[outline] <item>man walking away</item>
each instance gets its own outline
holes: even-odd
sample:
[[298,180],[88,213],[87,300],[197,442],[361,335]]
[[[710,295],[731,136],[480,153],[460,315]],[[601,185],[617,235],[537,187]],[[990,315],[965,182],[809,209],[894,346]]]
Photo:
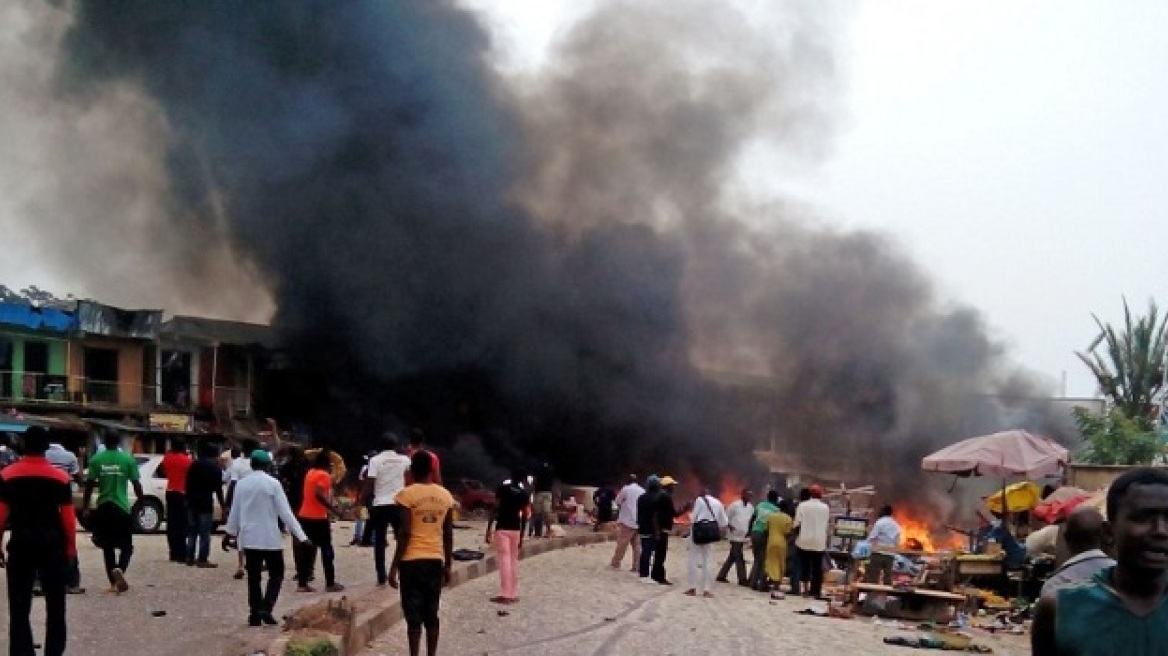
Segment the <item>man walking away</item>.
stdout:
[[[430,454],[432,467],[431,482],[437,485],[443,485],[441,473],[440,459],[432,450],[426,449],[424,432],[420,429],[415,429],[411,431],[408,451],[407,449],[406,456],[412,459],[413,456],[420,451],[425,451]],[[406,484],[413,484],[412,474],[407,471]]]
[[614,503],[618,506],[617,523],[617,541],[611,564],[612,569],[620,569],[627,547],[632,544],[632,564],[631,571],[637,572],[641,549],[641,542],[638,535],[638,524],[637,519],[638,501],[645,491],[638,483],[636,474],[630,476],[629,482],[618,492]]
[[[496,504],[488,521],[485,538],[486,544],[491,544],[493,534],[498,558],[498,569],[500,577],[500,594],[489,600],[495,603],[502,603],[506,604],[518,602],[518,563],[527,521],[527,503],[528,491],[524,488],[522,473],[517,470],[496,490]],[[497,528],[492,535],[492,527]]]
[[1103,535],[1106,528],[1106,521],[1098,509],[1087,506],[1079,506],[1067,518],[1064,530],[1064,540],[1071,554],[1070,558],[1065,562],[1050,576],[1041,589],[1041,598],[1055,597],[1058,591],[1064,588],[1090,582],[1096,573],[1102,569],[1114,566],[1117,563],[1102,550]]
[[213,528],[213,504],[216,499],[222,509],[228,515],[222,487],[222,475],[218,462],[218,450],[213,444],[203,444],[199,450],[199,459],[190,466],[185,485],[188,509],[188,519],[184,558],[188,565],[196,565],[201,568],[213,568],[218,566],[209,561],[211,533]]
[[778,511],[779,496],[777,491],[772,489],[768,491],[766,499],[756,507],[752,516],[750,539],[753,558],[748,583],[753,590],[765,592],[768,588],[765,567],[769,534],[768,521],[770,516]]
[[[688,596],[695,596],[699,593],[704,597],[713,597],[712,589],[713,581],[713,550],[715,543],[696,544],[692,530],[688,541],[688,577],[689,589],[684,593]],[[704,489],[694,502],[691,514],[692,523],[696,524],[701,521],[712,521],[716,523],[720,532],[724,533],[729,523],[723,503],[709,494],[709,489]]]
[[445,488],[431,482],[432,459],[427,452],[417,452],[411,459],[411,472],[414,482],[397,495],[401,524],[389,577],[389,585],[398,589],[400,576],[401,606],[406,623],[410,656],[419,656],[421,632],[425,627],[428,656],[436,656],[440,630],[438,614],[442,587],[450,584],[453,548],[452,496]]
[[829,525],[830,509],[822,500],[822,488],[818,485],[812,485],[809,490],[811,498],[801,503],[797,508],[794,526],[799,532],[796,543],[801,553],[801,572],[804,577],[809,577],[810,583],[809,593],[812,598],[820,598],[822,592],[823,570],[823,560],[827,546],[827,536]]
[[749,586],[744,555],[744,548],[748,540],[751,529],[751,519],[754,513],[754,505],[752,504],[753,492],[748,489],[743,489],[739,499],[734,501],[726,510],[729,531],[730,551],[717,576],[718,582],[726,582],[731,567],[735,565],[738,585]]
[[[71,493],[77,489],[78,483],[82,480],[81,469],[77,455],[66,449],[60,443],[52,442],[45,454],[47,461],[54,467],[64,472],[70,479],[70,487]],[[74,556],[68,566],[66,576],[66,594],[85,594],[85,589],[80,586],[79,558]]]
[[[809,580],[809,576],[803,576],[802,555],[797,543],[799,531],[794,529],[789,536],[788,573],[790,584],[789,594],[796,596],[802,596],[804,588],[803,583]],[[811,499],[811,493],[809,488],[802,488],[798,496],[799,501],[796,505],[796,514],[799,505]]]
[[9,634],[10,654],[23,656],[36,654],[30,619],[34,580],[39,578],[45,599],[46,615],[45,655],[60,656],[66,652],[66,570],[77,554],[75,541],[76,521],[68,475],[52,466],[44,456],[49,444],[48,432],[39,427],[30,427],[24,435],[24,457],[0,471],[0,539],[6,529],[11,531],[8,548],[7,579],[10,623]]
[[[226,500],[229,508],[233,505],[234,491],[237,484],[251,473],[250,460],[250,454],[259,449],[259,444],[255,439],[247,438],[242,440],[240,448],[233,448],[231,452],[233,459],[229,465],[226,474],[228,485]],[[238,580],[243,579],[245,575],[244,568],[244,555],[241,549],[238,554],[237,569],[233,577]]]
[[[312,466],[305,478],[303,499],[298,518],[312,545],[306,557],[306,563],[310,566],[315,562],[317,548],[319,550],[326,581],[326,592],[341,592],[345,587],[336,582],[334,564],[335,554],[332,542],[329,515],[338,513],[332,504],[331,495],[332,481],[330,452],[326,449],[321,449],[314,459]],[[299,572],[299,592],[313,592],[314,590],[309,584],[307,572]]]
[[[238,548],[244,557],[247,574],[249,613],[249,626],[274,625],[278,623],[273,614],[282,584],[285,568],[280,521],[298,542],[307,542],[307,537],[293,514],[280,483],[269,475],[273,460],[268,452],[258,449],[252,453],[249,465],[252,473],[240,480],[225,528],[224,547],[234,536]],[[265,568],[268,574],[266,588],[261,592],[262,574]]]
[[99,491],[96,508],[93,512],[92,524],[95,543],[102,549],[107,577],[113,589],[120,594],[130,589],[125,577],[133,552],[133,524],[127,490],[127,484],[132,485],[137,498],[145,497],[139,478],[139,470],[135,457],[120,450],[120,434],[111,430],[104,433],[103,442],[105,449],[95,454],[89,461],[88,473],[83,500],[83,507],[87,513],[95,486]]
[[[298,512],[303,502],[304,481],[310,468],[303,450],[299,446],[293,445],[289,447],[287,460],[278,473],[280,481],[293,512]],[[300,575],[303,571],[309,581],[314,580],[314,565],[307,558],[312,555],[310,546],[306,543],[294,542],[292,547],[294,564],[294,579],[298,581]]]
[[166,530],[170,562],[183,563],[187,560],[186,555],[187,521],[188,517],[186,487],[186,477],[192,461],[186,450],[185,441],[179,437],[171,437],[170,442],[170,449],[160,463],[161,471],[167,480],[165,496],[166,506]]
[[553,500],[553,492],[555,480],[555,472],[551,464],[547,460],[542,460],[536,469],[534,479],[533,516],[538,523],[535,530],[535,537],[549,538],[551,534],[551,526],[556,523],[553,514],[554,507]]
[[637,507],[638,535],[641,547],[638,563],[638,571],[641,582],[652,583],[650,576],[652,559],[655,551],[659,533],[657,526],[657,511],[658,497],[663,494],[660,485],[660,479],[655,475],[650,475],[646,480],[646,491],[638,498]]
[[384,586],[389,579],[386,566],[387,534],[389,528],[393,529],[396,539],[398,532],[398,508],[395,501],[397,495],[405,486],[405,476],[410,466],[410,459],[398,452],[399,446],[397,438],[392,434],[387,434],[382,439],[382,451],[370,459],[364,483],[363,498],[371,499],[371,506],[369,524],[371,525],[374,551],[374,560],[377,585]]
[[596,515],[593,531],[598,532],[606,527],[606,525],[614,521],[614,507],[615,495],[609,485],[602,485],[593,493],[593,499]]
[[1033,656],[1090,656],[1120,654],[1127,656],[1159,656],[1168,653],[1168,596],[1168,471],[1155,468],[1139,468],[1127,472],[1113,482],[1107,491],[1106,510],[1113,533],[1117,565],[1097,571],[1090,582],[1061,589],[1052,597],[1042,597],[1036,608],[1031,637]]
[[371,502],[363,493],[366,488],[366,483],[371,459],[376,455],[377,451],[372,451],[363,456],[364,463],[358,474],[358,484],[360,493],[358,514],[353,526],[353,534],[349,546],[372,546],[372,536],[369,519]]

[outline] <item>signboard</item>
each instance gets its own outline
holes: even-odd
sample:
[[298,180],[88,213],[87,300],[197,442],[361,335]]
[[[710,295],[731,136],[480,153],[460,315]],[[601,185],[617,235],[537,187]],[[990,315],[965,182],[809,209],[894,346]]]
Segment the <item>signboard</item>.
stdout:
[[160,414],[149,414],[149,427],[151,431],[170,432],[193,432],[193,419],[191,415],[181,414]]
[[836,519],[833,531],[834,537],[849,539],[849,538],[860,539],[866,538],[868,534],[868,520],[862,517],[842,516]]

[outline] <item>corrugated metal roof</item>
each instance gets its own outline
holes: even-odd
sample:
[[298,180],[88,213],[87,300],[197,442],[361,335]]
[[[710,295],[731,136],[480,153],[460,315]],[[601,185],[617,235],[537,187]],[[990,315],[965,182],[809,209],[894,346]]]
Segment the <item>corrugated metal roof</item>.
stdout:
[[183,343],[210,346],[220,345],[276,347],[276,332],[268,325],[183,316],[175,316],[163,324],[159,334],[160,341],[167,343]]

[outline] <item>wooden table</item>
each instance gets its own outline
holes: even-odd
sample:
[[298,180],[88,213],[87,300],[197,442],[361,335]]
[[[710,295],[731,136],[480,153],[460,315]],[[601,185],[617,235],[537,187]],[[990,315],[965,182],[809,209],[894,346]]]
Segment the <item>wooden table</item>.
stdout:
[[[966,602],[966,596],[950,592],[921,588],[898,588],[881,584],[858,583],[851,587],[851,605],[854,613],[911,620],[931,620],[936,619],[947,620],[956,615],[956,606]],[[860,593],[881,594],[901,600],[900,607],[893,610],[881,610],[868,607],[859,598]]]

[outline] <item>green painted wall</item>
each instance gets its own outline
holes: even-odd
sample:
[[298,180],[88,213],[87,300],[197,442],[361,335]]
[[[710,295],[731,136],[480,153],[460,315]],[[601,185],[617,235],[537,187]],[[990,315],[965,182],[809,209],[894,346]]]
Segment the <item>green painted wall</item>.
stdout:
[[67,345],[64,340],[56,339],[48,339],[37,336],[15,333],[4,331],[4,336],[13,342],[12,365],[11,372],[4,374],[10,378],[12,394],[14,398],[22,398],[23,386],[23,377],[25,362],[25,344],[30,341],[37,342],[43,342],[48,344],[48,374],[62,376],[66,374]]

